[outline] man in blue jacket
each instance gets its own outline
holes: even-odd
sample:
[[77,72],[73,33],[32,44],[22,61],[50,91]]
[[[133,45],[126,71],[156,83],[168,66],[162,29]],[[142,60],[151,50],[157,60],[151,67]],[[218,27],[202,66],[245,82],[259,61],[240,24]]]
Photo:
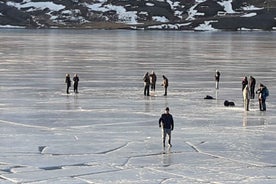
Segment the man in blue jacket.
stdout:
[[168,135],[168,143],[169,147],[173,146],[171,144],[171,132],[174,128],[174,122],[173,117],[169,112],[169,108],[167,107],[166,106],[165,113],[162,114],[159,120],[159,127],[162,128],[162,133],[163,147],[165,147],[166,135]]
[[268,91],[267,87],[262,84],[260,84],[260,86],[256,93],[259,94],[259,107],[260,111],[266,111],[266,99],[269,95],[269,91]]

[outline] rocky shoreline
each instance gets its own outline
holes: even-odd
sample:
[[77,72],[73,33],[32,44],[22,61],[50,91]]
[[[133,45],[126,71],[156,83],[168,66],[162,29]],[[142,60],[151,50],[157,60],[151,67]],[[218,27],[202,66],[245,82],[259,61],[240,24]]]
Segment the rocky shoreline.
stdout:
[[[54,28],[67,28],[90,29],[107,29],[164,30],[191,30],[195,31],[214,30],[232,31],[243,30],[258,30],[273,31],[276,27],[276,8],[258,8],[247,10],[243,9],[237,4],[231,4],[235,11],[229,13],[217,2],[209,0],[196,4],[196,1],[181,1],[182,3],[174,6],[166,1],[162,2],[158,1],[108,1],[100,6],[99,10],[94,10],[86,3],[77,3],[77,1],[58,1],[54,0],[51,2],[57,4],[53,4],[60,7],[57,11],[48,7],[40,8],[34,8],[34,6],[26,6],[23,0],[18,0],[13,3],[8,3],[0,2],[0,24],[2,27],[7,25],[12,26],[17,26],[25,28],[43,29]],[[117,7],[123,7],[126,13],[132,12],[136,12],[135,17],[135,22],[131,22],[124,17],[123,21],[117,10],[101,10],[105,7],[107,7],[107,3]],[[155,17],[161,17],[167,21],[160,21]],[[195,15],[191,17],[191,11],[196,11]]]

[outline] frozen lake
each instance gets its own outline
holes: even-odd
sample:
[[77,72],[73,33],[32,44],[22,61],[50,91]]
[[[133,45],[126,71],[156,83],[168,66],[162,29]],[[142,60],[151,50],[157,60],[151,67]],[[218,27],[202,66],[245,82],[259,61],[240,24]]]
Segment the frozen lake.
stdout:
[[[276,184],[276,63],[275,58],[276,32],[180,32],[152,31],[54,30],[0,30],[0,69],[1,73],[0,108],[0,184],[16,183],[41,184],[45,183],[74,184],[97,183],[101,184],[128,183],[160,184],[193,183],[231,184],[235,183],[266,184]],[[257,99],[251,100],[249,113],[244,111],[241,87],[242,77],[251,75],[256,78],[258,86],[260,82],[268,87],[270,94],[267,100],[267,112],[259,112]],[[172,133],[172,148],[163,150],[161,142],[161,131],[158,126],[158,119],[168,105],[175,121],[175,129]],[[157,75],[157,88],[154,96],[148,97],[143,96],[143,75],[154,70]],[[77,72],[80,78],[79,94],[66,94],[64,81],[66,72],[72,76]],[[169,80],[168,96],[163,97],[162,75],[166,75]],[[221,71],[220,90],[215,90],[214,74],[216,69]],[[235,101],[236,107],[223,107],[224,100]],[[214,96],[217,100],[203,100],[206,95]]]

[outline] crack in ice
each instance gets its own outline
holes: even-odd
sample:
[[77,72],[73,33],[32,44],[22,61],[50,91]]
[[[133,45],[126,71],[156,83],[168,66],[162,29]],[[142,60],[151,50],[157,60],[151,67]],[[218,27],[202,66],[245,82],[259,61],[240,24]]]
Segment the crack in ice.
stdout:
[[185,143],[189,145],[192,149],[199,153],[210,156],[214,158],[224,159],[227,160],[232,161],[238,163],[250,165],[256,167],[262,167],[260,168],[269,167],[276,167],[276,165],[272,165],[253,163],[240,161],[233,159],[225,157],[218,155],[213,154],[202,151],[195,145],[187,141]]

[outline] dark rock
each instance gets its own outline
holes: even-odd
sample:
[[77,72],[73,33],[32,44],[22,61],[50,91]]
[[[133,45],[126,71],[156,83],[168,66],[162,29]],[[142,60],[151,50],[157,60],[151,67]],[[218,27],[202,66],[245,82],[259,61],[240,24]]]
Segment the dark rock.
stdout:
[[224,101],[224,106],[228,107],[229,106],[233,106],[231,107],[235,106],[235,103],[227,100]]
[[9,6],[3,3],[0,3],[0,12],[5,16],[1,19],[0,24],[5,25],[5,24],[7,25],[24,26],[28,27],[37,26],[32,19],[32,17],[28,14],[17,9],[17,8]]
[[209,17],[217,15],[217,12],[220,11],[224,11],[224,8],[215,1],[211,0],[208,0],[204,2],[199,4],[195,9],[199,12],[204,13],[204,17]]
[[207,96],[203,98],[206,99],[216,99],[211,96],[207,95],[205,95]]

